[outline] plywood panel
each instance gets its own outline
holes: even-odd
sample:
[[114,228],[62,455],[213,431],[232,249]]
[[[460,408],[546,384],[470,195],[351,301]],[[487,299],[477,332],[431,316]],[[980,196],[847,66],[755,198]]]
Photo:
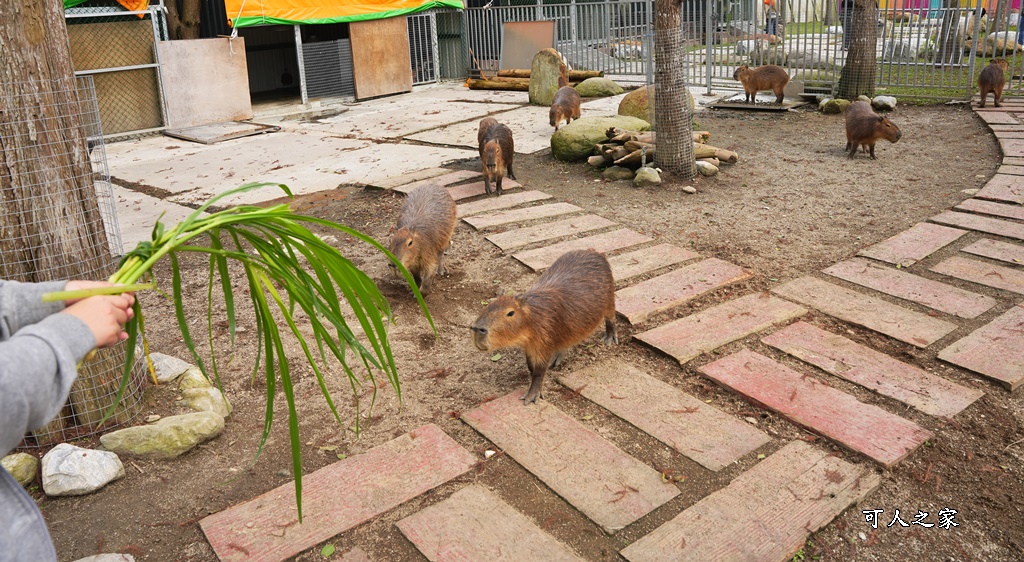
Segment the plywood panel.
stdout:
[[163,66],[164,83],[167,99],[167,127],[182,128],[221,122],[251,119],[253,115],[250,98],[244,38],[237,38],[232,46],[229,38],[212,38],[184,41],[161,41],[157,46]]
[[411,91],[412,85],[412,76],[407,23],[405,16],[361,22],[353,22],[349,25],[357,100],[385,95]]

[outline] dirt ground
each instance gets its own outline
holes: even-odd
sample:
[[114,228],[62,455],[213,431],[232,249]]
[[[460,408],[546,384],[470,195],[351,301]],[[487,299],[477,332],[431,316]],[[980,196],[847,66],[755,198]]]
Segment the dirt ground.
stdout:
[[[483,460],[491,444],[458,418],[459,413],[527,385],[525,361],[518,351],[506,351],[498,362],[473,347],[467,326],[497,294],[529,288],[536,276],[497,249],[466,224],[458,224],[449,258],[450,276],[438,279],[427,301],[439,330],[435,340],[408,290],[389,278],[383,257],[350,239],[338,240],[343,253],[378,281],[398,317],[391,336],[402,383],[402,407],[391,388],[382,388],[366,428],[358,439],[350,428],[355,415],[349,384],[337,371],[328,383],[345,423],[339,426],[333,419],[296,344],[289,351],[299,376],[297,383],[305,473],[362,452],[427,423],[434,423],[482,460],[477,469],[328,541],[342,553],[359,546],[373,560],[424,560],[393,523],[444,498],[471,481],[483,484],[587,560],[622,560],[617,552],[756,464],[758,454],[770,455],[792,439],[804,439],[881,473],[880,489],[811,536],[794,560],[1024,560],[1024,434],[1024,404],[1002,388],[935,360],[937,351],[1006,310],[1014,301],[992,289],[965,284],[958,285],[1000,299],[997,307],[924,351],[813,312],[807,320],[965,385],[982,389],[986,395],[952,420],[939,420],[824,374],[764,346],[756,335],[718,350],[721,356],[746,346],[804,372],[813,372],[834,386],[925,426],[937,436],[890,470],[882,470],[865,457],[846,451],[716,386],[696,370],[717,355],[702,356],[684,366],[628,337],[645,328],[619,320],[620,346],[601,346],[597,334],[569,354],[563,369],[572,370],[616,356],[732,414],[750,418],[774,440],[717,474],[705,469],[548,378],[545,397],[634,456],[677,480],[681,495],[615,535],[610,537],[503,453]],[[739,152],[740,163],[723,167],[720,176],[688,182],[700,191],[688,196],[678,181],[639,191],[626,182],[606,183],[587,165],[556,162],[546,153],[516,157],[518,181],[656,238],[749,268],[755,277],[648,320],[648,327],[697,312],[725,299],[768,288],[828,266],[969,197],[962,190],[979,188],[994,174],[1000,156],[996,141],[966,107],[900,107],[891,117],[905,132],[899,144],[879,143],[876,161],[845,158],[842,118],[806,110],[779,114],[704,112],[697,115],[698,127],[712,132],[712,144]],[[291,481],[283,400],[263,457],[253,461],[264,420],[265,390],[250,380],[255,341],[251,311],[240,311],[241,332],[232,354],[224,330],[216,335],[225,390],[235,409],[223,435],[174,461],[126,460],[127,477],[90,496],[40,499],[62,561],[116,550],[146,561],[195,561],[216,559],[196,521]],[[402,200],[390,193],[343,187],[294,202],[299,211],[346,224],[386,241]],[[169,304],[153,293],[141,296],[152,350],[188,359]],[[920,509],[932,523],[943,508],[955,509],[958,528],[887,527],[897,508],[908,523]],[[174,386],[149,388],[145,414],[177,415]],[[187,299],[191,311],[205,306],[206,264],[189,264]],[[925,268],[956,251],[948,248],[915,267],[913,272],[936,279]],[[877,530],[867,523],[861,509],[884,509]],[[304,561],[322,559],[319,546],[295,558]],[[477,169],[474,161],[456,167]]]

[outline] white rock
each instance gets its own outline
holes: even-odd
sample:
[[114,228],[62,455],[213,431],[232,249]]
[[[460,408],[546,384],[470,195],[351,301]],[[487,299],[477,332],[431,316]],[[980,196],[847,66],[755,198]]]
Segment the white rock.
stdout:
[[161,416],[157,414],[153,414],[146,417],[144,420],[147,423],[153,423],[160,420],[162,416]]
[[707,162],[701,161],[696,161],[697,167],[700,174],[709,177],[713,176],[717,174],[719,170],[719,168]]
[[862,540],[867,540],[867,536],[863,532],[859,532],[858,535],[858,537]]
[[683,188],[682,186],[682,191],[689,194],[693,194],[697,193],[697,189],[691,186],[684,186]]
[[101,488],[110,482],[125,477],[125,471],[122,463],[116,454],[112,452],[81,448],[63,442],[50,450],[42,459],[42,480],[44,492],[50,496],[81,495],[90,493]]
[[205,411],[217,413],[223,417],[227,417],[231,414],[232,408],[229,402],[223,395],[219,389],[211,387],[209,388],[194,388],[186,389],[181,392],[182,399],[177,404],[188,407],[196,411]]
[[496,452],[492,450],[486,450],[484,453],[485,458],[490,458],[496,454]]
[[7,470],[22,487],[28,486],[35,478],[39,465],[39,461],[35,456],[25,453],[15,453],[5,456],[0,462],[3,469]]
[[104,553],[79,559],[73,562],[135,562],[135,558],[131,554],[111,553]]
[[751,424],[757,425],[757,421],[755,418],[751,417],[745,417],[744,420]]
[[193,366],[187,362],[175,357],[159,353],[151,353],[150,358],[156,373],[158,383],[171,383]]
[[977,194],[980,190],[976,188],[967,188],[969,189],[964,189],[960,192],[972,196]]
[[886,110],[891,111],[895,109],[897,104],[896,98],[892,96],[877,96],[871,100],[872,107],[877,110]]
[[645,187],[658,185],[662,182],[659,173],[654,168],[648,167],[642,167],[638,170],[632,184],[636,187]]
[[192,366],[182,375],[178,383],[179,390],[183,390],[193,388],[209,388],[213,387],[212,382],[208,379],[206,377],[198,367]]

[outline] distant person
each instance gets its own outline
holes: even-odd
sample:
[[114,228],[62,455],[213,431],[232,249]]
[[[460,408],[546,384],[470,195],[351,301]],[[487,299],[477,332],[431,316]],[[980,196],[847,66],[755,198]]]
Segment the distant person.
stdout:
[[768,35],[778,35],[778,14],[775,8],[775,0],[764,0],[766,18],[765,33]]
[[[0,457],[13,450],[28,432],[45,426],[62,410],[72,385],[77,377],[77,365],[93,348],[111,346],[127,338],[122,325],[132,318],[134,296],[130,293],[43,304],[41,294],[55,291],[85,289],[111,285],[104,282],[84,281],[29,283],[0,280]],[[0,469],[0,562],[49,562],[58,560],[43,517],[35,502],[7,471]]]

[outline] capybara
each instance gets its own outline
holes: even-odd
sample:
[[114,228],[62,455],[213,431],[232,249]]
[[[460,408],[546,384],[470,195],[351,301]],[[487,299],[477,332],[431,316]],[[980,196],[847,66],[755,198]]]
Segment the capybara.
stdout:
[[790,80],[789,76],[782,67],[775,65],[765,65],[752,69],[745,65],[734,70],[733,79],[741,82],[745,92],[745,103],[755,103],[757,91],[770,90],[776,95],[776,103],[782,103],[784,99],[784,89]]
[[531,378],[531,384],[528,391],[522,398],[525,404],[534,403],[541,396],[544,376],[549,368],[557,368],[561,363],[566,350],[586,339],[604,322],[605,327],[604,344],[618,343],[615,324],[615,309],[614,282],[609,262],[593,249],[566,252],[539,278],[535,285],[521,295],[504,295],[493,301],[471,327],[475,346],[484,351],[513,347],[523,348]]
[[[396,230],[393,235],[389,249],[412,275],[422,294],[426,295],[430,291],[432,280],[436,274],[447,274],[442,262],[444,253],[450,245],[456,222],[456,204],[447,189],[439,185],[427,184],[421,186],[410,193],[401,208]],[[395,276],[403,277],[394,265],[389,263]]]
[[855,101],[847,108],[845,117],[847,142],[846,149],[849,153],[850,158],[854,157],[858,147],[864,147],[865,151],[870,153],[871,158],[875,160],[874,147],[878,139],[886,139],[893,143],[897,142],[902,136],[900,129],[888,119],[875,113],[870,104],[864,101]]
[[558,82],[559,88],[555,93],[549,113],[549,121],[551,126],[554,126],[557,132],[561,120],[565,120],[567,125],[574,119],[579,119],[581,114],[580,108],[581,98],[577,91],[571,86],[569,86],[565,65],[560,65],[560,74]]
[[502,193],[502,179],[506,176],[514,180],[515,178],[512,166],[514,157],[514,142],[511,130],[505,125],[490,117],[482,119],[478,133],[479,151],[482,163],[482,171],[486,194],[492,193],[491,184],[494,183],[496,193],[499,197]]
[[986,99],[989,92],[993,93],[995,107],[1001,107],[1002,93],[1006,82],[1005,77],[1005,72],[1008,68],[1008,64],[1006,60],[1002,58],[993,58],[990,62],[981,72],[978,77],[978,86],[980,91],[981,99],[979,107],[984,108],[986,103]]

